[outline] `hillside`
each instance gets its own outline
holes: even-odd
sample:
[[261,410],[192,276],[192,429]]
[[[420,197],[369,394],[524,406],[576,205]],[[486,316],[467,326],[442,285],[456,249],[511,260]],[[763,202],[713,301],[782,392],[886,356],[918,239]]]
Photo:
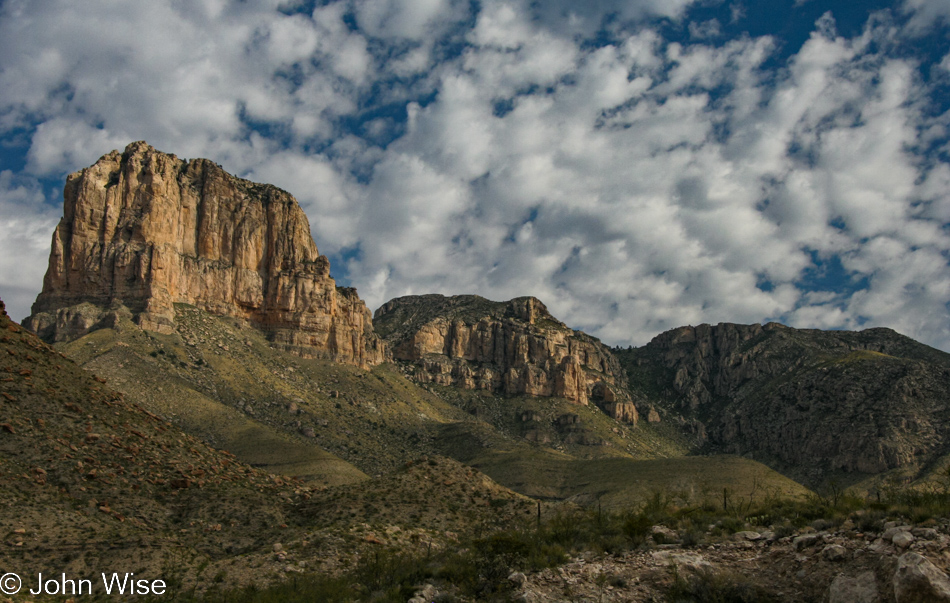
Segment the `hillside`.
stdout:
[[301,495],[300,484],[250,467],[192,437],[111,389],[105,379],[91,375],[8,319],[0,301],[0,479],[5,483],[0,518],[7,545],[0,552],[0,561],[7,570],[27,572],[45,568],[83,575],[99,569],[135,573],[148,578],[194,579],[195,566],[205,562],[214,563],[238,554],[246,556],[239,564],[252,577],[260,574],[247,568],[266,556],[268,544],[280,538],[281,525],[290,521]]
[[628,372],[632,390],[656,400],[666,417],[682,417],[696,449],[749,455],[813,487],[831,479],[853,484],[872,475],[896,470],[910,480],[948,452],[950,410],[945,403],[950,395],[950,356],[884,328],[858,332],[802,330],[771,323],[763,326],[726,324],[684,327],[661,334],[642,348],[615,351]]
[[226,583],[229,588],[274,582],[285,575],[314,570],[340,571],[365,551],[384,544],[388,546],[439,548],[485,529],[505,527],[535,508],[532,503],[471,468],[437,456],[406,462],[383,478],[371,480],[330,454],[308,460],[313,464],[345,465],[355,481],[327,488],[259,470],[209,445],[113,390],[111,381],[84,370],[8,318],[0,300],[0,479],[5,484],[0,517],[6,544],[0,551],[0,565],[25,577],[40,571],[86,577],[101,571],[133,572],[142,579],[163,579],[172,594]]
[[215,316],[191,306],[176,304],[175,330],[168,334],[148,332],[127,321],[115,329],[101,329],[59,347],[84,367],[109,378],[114,385],[145,408],[168,419],[190,433],[231,452],[249,463],[280,474],[298,476],[316,484],[348,483],[393,470],[411,459],[434,451],[427,443],[428,424],[463,417],[463,413],[410,383],[385,365],[368,371],[346,364],[302,358],[276,348],[261,332],[231,318]]
[[[593,406],[582,406],[562,398],[505,395],[432,384],[420,385],[406,378],[396,365],[384,364],[370,370],[316,359],[303,359],[273,347],[260,332],[228,317],[218,317],[186,305],[176,305],[175,332],[166,335],[145,331],[127,320],[112,328],[98,330],[57,347],[89,370],[104,377],[127,398],[196,437],[234,454],[241,461],[277,474],[298,477],[313,485],[344,485],[392,473],[422,455],[443,455],[475,467],[515,491],[551,499],[567,499],[580,491],[567,485],[582,479],[592,466],[572,461],[634,463],[641,460],[683,457],[688,451],[686,440],[671,425],[643,422],[636,426],[619,423]],[[623,490],[627,485],[602,471],[605,480],[591,487],[601,493]],[[549,462],[557,464],[558,482],[545,481]],[[775,487],[788,490],[783,478],[775,477]],[[719,488],[721,478],[713,476],[707,481]],[[647,487],[663,488],[665,478]]]

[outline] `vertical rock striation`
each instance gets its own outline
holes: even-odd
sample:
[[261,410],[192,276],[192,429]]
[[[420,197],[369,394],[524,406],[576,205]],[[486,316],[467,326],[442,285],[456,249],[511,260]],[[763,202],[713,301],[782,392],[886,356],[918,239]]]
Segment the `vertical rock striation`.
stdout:
[[626,390],[626,377],[610,350],[593,337],[571,329],[551,316],[544,304],[530,296],[499,303],[476,296],[459,296],[423,295],[393,299],[377,310],[374,319],[380,334],[384,336],[393,351],[393,358],[416,365],[415,380],[425,383],[429,382],[469,389],[482,389],[511,395],[524,394],[546,397],[563,397],[575,403],[586,405],[592,401],[618,420],[634,423],[638,420],[637,411]]
[[270,185],[261,185],[232,176],[207,159],[185,161],[159,151],[140,141],[101,157],[95,165],[68,176],[64,193],[64,216],[54,232],[49,264],[42,290],[24,324],[48,341],[67,341],[94,329],[115,324],[120,313],[129,311],[142,328],[168,334],[174,329],[174,303],[190,304],[212,313],[237,317],[268,333],[277,345],[305,357],[319,357],[365,366],[381,363],[385,355],[383,345],[372,329],[371,314],[353,289],[337,287],[330,275],[328,259],[318,253],[305,214],[291,194]]

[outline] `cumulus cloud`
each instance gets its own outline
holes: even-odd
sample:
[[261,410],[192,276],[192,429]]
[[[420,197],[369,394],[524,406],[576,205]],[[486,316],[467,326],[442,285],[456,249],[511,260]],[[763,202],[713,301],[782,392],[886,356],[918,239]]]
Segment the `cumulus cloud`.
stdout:
[[921,33],[944,22],[950,21],[950,1],[946,0],[904,0],[902,10],[911,16],[908,26],[914,33]]
[[[887,50],[943,19],[940,6],[908,0],[893,21],[877,16],[853,39],[839,35],[831,12],[812,25],[812,35],[785,63],[774,65],[782,40],[765,36],[724,39],[730,6],[716,19],[687,23],[691,1],[530,2],[526,0],[486,0],[477,6],[455,0],[352,0],[328,3],[309,12],[278,10],[278,3],[155,2],[122,6],[89,0],[80,12],[67,3],[18,0],[0,6],[0,136],[30,136],[25,172],[0,176],[0,213],[22,220],[0,232],[0,252],[17,248],[16,263],[1,264],[0,286],[37,291],[54,218],[36,178],[59,177],[136,138],[186,157],[208,156],[240,175],[277,184],[297,196],[307,212],[319,247],[372,307],[409,293],[476,293],[497,299],[536,294],[560,319],[617,344],[642,344],[663,329],[700,322],[781,320],[801,327],[846,328],[886,325],[950,350],[948,241],[950,167],[929,149],[945,147],[948,116],[936,115],[916,57]],[[676,42],[665,38],[671,26],[684,34]]]
[[0,274],[0,290],[8,314],[16,320],[21,320],[27,316],[36,295],[40,290],[46,269],[53,229],[59,220],[60,212],[44,203],[44,195],[36,179],[16,175],[8,170],[0,171]]

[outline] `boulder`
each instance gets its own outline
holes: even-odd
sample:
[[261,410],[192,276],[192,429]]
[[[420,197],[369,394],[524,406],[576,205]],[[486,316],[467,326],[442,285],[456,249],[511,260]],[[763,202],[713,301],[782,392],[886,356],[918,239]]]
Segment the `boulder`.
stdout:
[[926,558],[916,552],[906,552],[898,558],[898,566],[893,578],[895,599],[899,603],[931,603],[950,602],[950,578]]

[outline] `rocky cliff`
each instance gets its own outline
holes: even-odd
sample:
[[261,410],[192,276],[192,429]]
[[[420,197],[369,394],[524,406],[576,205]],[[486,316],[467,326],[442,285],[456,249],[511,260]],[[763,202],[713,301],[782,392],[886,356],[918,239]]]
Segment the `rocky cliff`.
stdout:
[[158,151],[141,141],[102,157],[95,165],[68,176],[64,193],[64,215],[54,233],[49,265],[42,290],[24,324],[48,341],[67,341],[98,327],[115,325],[119,313],[130,312],[144,329],[168,333],[172,330],[175,303],[190,304],[216,314],[233,316],[267,332],[278,346],[306,357],[321,357],[364,366],[377,364],[385,358],[382,343],[373,331],[370,313],[353,289],[337,287],[330,275],[328,258],[319,254],[310,233],[308,220],[293,196],[273,186],[257,184],[229,175],[218,165],[206,159],[187,161]]
[[430,382],[470,389],[481,389],[512,395],[523,394],[548,397],[562,397],[579,404],[594,403],[616,419],[632,423],[638,421],[638,413],[628,394],[624,372],[608,348],[592,337],[570,329],[551,315],[543,303],[532,297],[517,298],[507,302],[493,302],[477,296],[457,296],[426,295],[402,297],[392,300],[377,310],[374,319],[377,331],[388,341],[395,359],[415,365],[414,379],[423,383]]
[[833,472],[874,474],[900,467],[912,470],[923,468],[950,449],[950,356],[885,328],[869,329],[861,332],[802,330],[771,323],[764,325],[721,324],[679,328],[661,334],[642,348],[618,351],[636,393],[664,402],[670,414],[684,416],[687,428],[715,449],[753,456],[812,484]]

